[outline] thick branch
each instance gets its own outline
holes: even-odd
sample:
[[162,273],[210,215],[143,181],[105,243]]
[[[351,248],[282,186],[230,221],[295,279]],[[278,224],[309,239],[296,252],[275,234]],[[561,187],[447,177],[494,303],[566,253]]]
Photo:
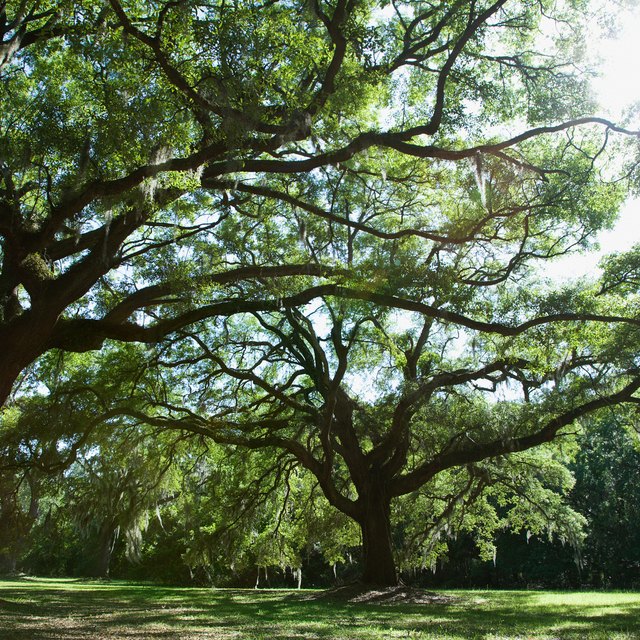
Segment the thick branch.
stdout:
[[331,284],[312,287],[294,295],[278,299],[256,300],[234,299],[207,305],[145,327],[130,323],[117,323],[106,320],[61,320],[57,331],[49,344],[49,348],[57,347],[72,350],[87,350],[96,348],[96,343],[108,338],[124,341],[153,343],[158,342],[169,334],[183,327],[208,318],[229,316],[244,313],[254,313],[262,311],[277,311],[289,307],[298,307],[323,296],[330,296],[371,302],[384,307],[413,311],[446,323],[460,326],[477,331],[506,336],[517,336],[532,328],[559,322],[576,322],[625,323],[640,327],[640,319],[629,317],[567,312],[541,316],[517,325],[506,325],[502,323],[479,321],[459,313],[439,308],[423,303],[393,296]]
[[422,146],[406,142],[417,135],[424,134],[428,125],[412,128],[399,132],[388,132],[380,133],[372,131],[361,134],[344,147],[303,160],[282,160],[260,159],[234,160],[210,163],[203,176],[205,180],[233,172],[269,172],[279,174],[303,173],[327,165],[336,165],[349,160],[358,153],[375,146],[393,148],[403,153],[417,157],[454,161],[474,157],[479,153],[493,154],[520,167],[523,162],[505,155],[503,151],[529,139],[566,130],[575,127],[592,124],[601,125],[614,132],[640,138],[640,132],[623,128],[606,119],[597,117],[586,117],[571,120],[555,125],[533,128],[506,140],[494,143],[488,143],[460,149],[448,149],[432,145]]
[[466,444],[464,448],[441,454],[410,472],[393,480],[391,490],[392,494],[397,496],[412,492],[427,482],[437,474],[446,469],[532,448],[555,439],[562,428],[569,425],[579,418],[599,409],[605,407],[634,401],[633,395],[640,387],[640,377],[636,377],[618,392],[604,395],[575,407],[550,420],[541,428],[528,436],[495,440],[470,446]]

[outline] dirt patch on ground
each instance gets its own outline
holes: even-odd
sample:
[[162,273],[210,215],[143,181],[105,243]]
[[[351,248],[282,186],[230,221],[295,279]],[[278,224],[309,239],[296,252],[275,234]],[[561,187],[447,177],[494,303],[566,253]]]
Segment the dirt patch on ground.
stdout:
[[370,603],[381,605],[411,604],[416,605],[443,604],[452,604],[458,599],[453,596],[444,595],[413,587],[402,585],[387,587],[373,587],[357,583],[336,587],[323,592],[316,599],[337,601],[362,604]]

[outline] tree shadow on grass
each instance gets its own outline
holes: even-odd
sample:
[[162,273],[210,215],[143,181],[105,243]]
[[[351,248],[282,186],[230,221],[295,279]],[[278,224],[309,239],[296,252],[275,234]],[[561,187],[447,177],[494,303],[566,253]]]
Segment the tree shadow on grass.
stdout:
[[14,581],[0,587],[0,638],[20,640],[35,639],[126,638],[132,640],[235,638],[282,640],[286,638],[349,638],[424,637],[477,638],[502,637],[606,638],[617,632],[633,638],[640,628],[640,596],[633,602],[611,599],[610,603],[566,603],[559,594],[557,601],[544,602],[534,593],[510,592],[467,592],[448,595],[425,604],[410,604],[377,600],[351,601],[316,592],[186,589],[133,585],[58,582],[60,583]]

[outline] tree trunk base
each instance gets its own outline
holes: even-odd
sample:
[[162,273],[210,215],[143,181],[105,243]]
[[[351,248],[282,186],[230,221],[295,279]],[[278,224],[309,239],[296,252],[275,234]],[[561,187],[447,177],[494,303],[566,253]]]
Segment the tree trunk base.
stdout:
[[318,598],[345,603],[369,603],[392,604],[451,604],[459,599],[455,597],[436,593],[422,589],[399,584],[395,586],[375,587],[358,582],[355,582],[333,588],[323,592]]

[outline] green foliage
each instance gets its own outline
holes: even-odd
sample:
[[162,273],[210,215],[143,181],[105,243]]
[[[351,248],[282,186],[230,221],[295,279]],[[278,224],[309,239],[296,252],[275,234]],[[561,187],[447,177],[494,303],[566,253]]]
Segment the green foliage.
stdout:
[[[579,588],[636,588],[640,578],[637,549],[638,545],[635,517],[638,508],[637,475],[638,463],[637,434],[628,426],[634,422],[632,413],[619,410],[615,412],[607,410],[585,422],[576,442],[578,448],[565,468],[560,467],[561,477],[571,473],[565,505],[581,513],[583,540],[566,540],[566,535],[547,536],[545,523],[538,530],[528,524],[518,532],[500,531],[494,539],[497,550],[495,563],[479,562],[470,535],[447,539],[447,552],[434,575],[420,574],[420,583],[429,588],[452,585],[479,586],[490,584],[495,587]],[[541,467],[545,480],[554,476],[545,467]],[[525,503],[535,492],[522,495]],[[541,501],[537,504],[542,510],[549,507]],[[552,527],[567,518],[552,520]],[[529,509],[525,513],[528,518],[536,514]]]
[[578,543],[584,521],[562,501],[572,481],[563,469],[575,420],[609,405],[634,404],[640,385],[635,251],[605,260],[603,280],[557,287],[539,275],[548,260],[594,247],[597,231],[611,227],[628,185],[617,158],[634,134],[593,115],[586,76],[577,63],[589,13],[585,2],[348,2],[160,2],[84,0],[78,3],[10,3],[0,11],[0,129],[0,349],[2,353],[0,434],[12,514],[28,512],[24,469],[55,471],[77,516],[60,514],[59,531],[67,531],[69,519],[91,534],[105,573],[117,530],[132,560],[158,553],[143,537],[157,507],[186,566],[216,579],[257,566],[299,569],[312,552],[335,566],[362,543],[366,579],[393,583],[396,568],[431,567],[445,551],[444,535],[472,535],[485,558],[494,555],[493,539],[505,526]]
[[572,502],[585,516],[589,524],[589,533],[582,551],[582,560],[585,579],[594,584],[610,588],[615,585],[640,585],[640,557],[638,553],[638,530],[636,525],[640,496],[638,492],[639,454],[634,445],[635,434],[630,433],[624,426],[625,418],[605,414],[586,428],[582,439],[583,445],[574,464],[576,488],[572,495]]

